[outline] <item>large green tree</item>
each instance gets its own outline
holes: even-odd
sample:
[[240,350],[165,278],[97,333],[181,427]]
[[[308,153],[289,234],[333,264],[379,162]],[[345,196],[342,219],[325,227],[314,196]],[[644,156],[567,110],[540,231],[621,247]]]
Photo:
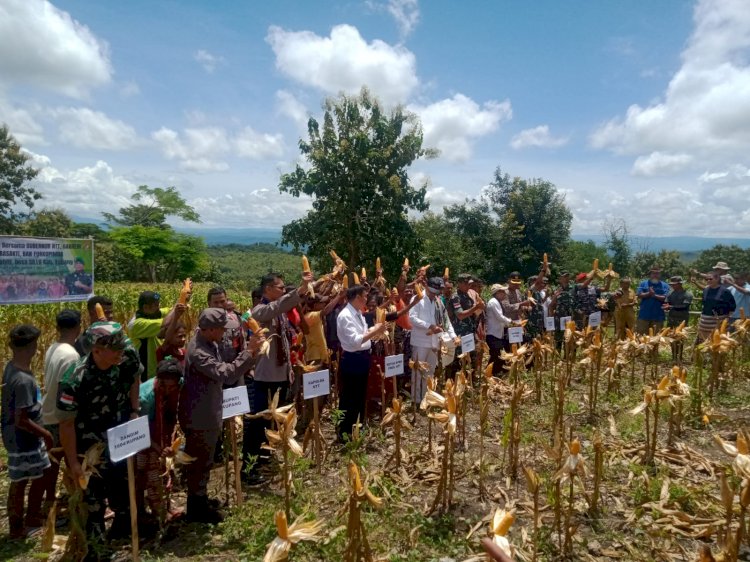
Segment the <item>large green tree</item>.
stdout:
[[421,126],[416,116],[399,107],[387,112],[365,88],[358,96],[343,96],[325,101],[322,124],[312,117],[308,123],[308,140],[300,140],[299,148],[309,167],[297,166],[295,170],[280,177],[279,190],[297,197],[304,195],[312,197],[312,209],[303,217],[283,226],[282,243],[290,245],[298,251],[303,249],[326,268],[330,263],[329,250],[333,249],[352,267],[369,264],[376,256],[380,256],[384,267],[390,274],[397,271],[404,256],[414,256],[418,248],[413,226],[406,214],[410,211],[427,211],[426,187],[413,187],[407,169],[418,158],[432,155],[424,146]]
[[614,270],[624,276],[630,275],[632,252],[630,244],[628,228],[626,222],[622,219],[616,219],[614,220],[606,221],[603,226],[606,247],[610,255]]
[[61,209],[45,209],[35,212],[24,222],[19,225],[17,230],[23,235],[41,237],[58,237],[62,238],[71,236],[71,232],[74,224],[68,215]]
[[102,213],[106,220],[112,225],[129,227],[136,226],[168,228],[166,221],[168,217],[177,217],[189,222],[200,223],[200,218],[197,212],[188,204],[175,187],[159,188],[161,187],[152,188],[146,185],[140,185],[132,196],[133,203],[119,210],[119,214]]
[[118,215],[104,213],[105,219],[114,226],[108,233],[114,245],[110,263],[121,263],[124,255],[129,264],[127,279],[131,280],[160,281],[171,282],[188,276],[201,277],[210,266],[205,243],[200,237],[176,233],[166,221],[168,217],[175,216],[191,222],[200,222],[200,216],[184,199],[175,187],[153,188],[144,185],[138,187],[131,205],[120,209]]
[[731,269],[731,272],[746,272],[750,271],[750,248],[744,249],[739,246],[734,244],[728,245],[719,244],[709,249],[700,252],[695,261],[691,266],[701,272],[709,272],[718,261],[723,261],[727,263]]
[[25,218],[28,214],[19,210],[20,205],[32,210],[35,201],[41,199],[41,194],[28,184],[38,175],[38,170],[27,164],[31,157],[21,150],[21,146],[11,134],[7,126],[3,125],[0,128],[0,234],[13,234],[19,221]]
[[649,274],[651,267],[656,266],[662,270],[662,279],[667,279],[672,276],[679,275],[685,276],[688,272],[687,266],[681,259],[680,253],[676,251],[664,250],[657,252],[645,250],[634,253],[632,261],[631,272],[635,279],[641,279],[646,278]]

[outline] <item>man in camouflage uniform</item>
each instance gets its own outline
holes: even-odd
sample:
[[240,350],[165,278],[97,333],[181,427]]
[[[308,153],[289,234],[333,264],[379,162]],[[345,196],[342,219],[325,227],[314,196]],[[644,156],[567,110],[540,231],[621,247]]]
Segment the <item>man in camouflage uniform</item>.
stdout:
[[98,471],[100,476],[92,475],[83,495],[88,506],[87,533],[92,560],[102,553],[105,526],[104,521],[105,499],[115,516],[110,532],[110,538],[128,536],[130,528],[126,462],[112,464],[107,445],[107,430],[139,416],[139,385],[142,368],[138,354],[125,334],[121,325],[115,322],[94,322],[87,331],[87,346],[91,351],[71,366],[63,376],[58,389],[57,416],[60,421],[60,437],[68,465],[76,483],[83,474],[79,456],[94,445],[100,443],[105,445]]
[[[452,295],[449,302],[445,303],[449,318],[457,336],[460,337],[475,333],[477,326],[475,313],[481,310],[482,306],[480,301],[475,302],[469,294],[469,290],[472,280],[472,276],[464,273],[459,275],[457,279],[457,289],[456,293]],[[444,365],[447,374],[452,378],[460,367],[460,363],[455,360],[451,366]],[[455,355],[459,355],[463,352],[458,345]],[[470,355],[473,363],[475,355],[473,351]]]
[[544,290],[546,285],[546,278],[541,274],[530,279],[530,285],[529,289],[531,293],[531,297],[536,304],[532,303],[528,313],[528,321],[526,327],[526,337],[531,340],[544,333],[545,329],[544,322],[544,302],[546,295]]
[[575,288],[570,283],[570,275],[567,271],[563,271],[560,275],[559,280],[560,285],[551,298],[550,313],[555,317],[555,337],[558,348],[560,348],[563,340],[564,328],[560,326],[560,318],[573,317],[575,309]]

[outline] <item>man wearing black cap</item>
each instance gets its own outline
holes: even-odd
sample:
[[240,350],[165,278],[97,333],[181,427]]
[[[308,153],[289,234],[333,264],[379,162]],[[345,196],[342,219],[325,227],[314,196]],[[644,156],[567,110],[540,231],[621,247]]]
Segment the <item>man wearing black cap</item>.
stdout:
[[69,295],[84,295],[92,292],[93,285],[92,276],[84,271],[85,265],[83,258],[77,257],[74,261],[74,271],[65,276],[65,285]]
[[[86,333],[91,352],[69,367],[58,386],[57,416],[60,421],[60,438],[68,466],[75,482],[83,480],[83,471],[79,457],[95,444],[105,445],[101,463],[97,468],[101,476],[91,476],[83,496],[88,505],[87,538],[95,543],[103,543],[105,530],[104,515],[106,505],[116,514],[109,532],[111,539],[129,535],[130,527],[126,462],[112,463],[107,446],[107,430],[139,416],[140,408],[138,391],[142,367],[134,350],[121,325],[114,322],[98,322],[91,325]],[[97,552],[97,547],[90,547],[90,551]]]
[[440,343],[440,334],[445,333],[457,344],[460,342],[449,319],[445,308],[439,296],[443,289],[444,283],[442,278],[432,277],[427,282],[427,286],[423,299],[410,310],[409,317],[412,326],[411,339],[413,361],[428,365],[425,371],[416,367],[412,370],[411,384],[412,400],[416,403],[420,403],[426,392],[426,378],[434,375]]
[[[160,346],[159,336],[162,331],[162,326],[170,324],[174,313],[174,309],[160,308],[160,294],[152,291],[145,291],[140,294],[138,301],[138,307],[134,316],[128,323],[128,333],[138,351],[141,362],[144,367],[143,381],[155,376],[157,367],[156,350]],[[175,306],[185,307],[177,302]]]
[[190,521],[216,524],[222,520],[221,514],[208,502],[207,489],[214,452],[222,427],[223,385],[232,385],[251,369],[253,361],[253,352],[258,349],[263,336],[255,336],[249,340],[248,347],[240,352],[232,362],[223,362],[218,345],[222,342],[227,321],[226,310],[219,308],[207,308],[201,312],[198,322],[198,333],[189,344],[186,356],[185,377],[179,400],[179,419],[186,436],[186,453],[197,459],[187,466],[187,487],[188,491],[187,516]]

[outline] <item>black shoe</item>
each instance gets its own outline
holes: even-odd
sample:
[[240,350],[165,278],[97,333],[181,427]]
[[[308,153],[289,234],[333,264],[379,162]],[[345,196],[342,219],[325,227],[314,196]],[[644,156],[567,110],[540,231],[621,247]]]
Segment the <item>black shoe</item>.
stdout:
[[241,475],[241,480],[243,484],[250,486],[255,486],[260,485],[266,482],[268,479],[261,474],[255,471],[253,471],[248,473],[244,472]]
[[217,524],[223,521],[223,516],[218,510],[210,506],[207,498],[200,496],[188,496],[186,520],[190,522],[213,524]]

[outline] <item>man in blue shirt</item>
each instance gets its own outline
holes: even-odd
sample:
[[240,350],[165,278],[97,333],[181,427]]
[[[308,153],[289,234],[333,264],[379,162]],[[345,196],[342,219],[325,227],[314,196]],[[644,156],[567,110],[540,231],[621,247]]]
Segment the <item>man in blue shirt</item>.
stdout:
[[728,289],[735,301],[736,307],[731,317],[732,321],[739,319],[743,310],[746,317],[750,317],[750,274],[744,272],[735,275],[735,281],[731,276],[727,276]]
[[652,327],[655,332],[662,329],[665,318],[665,312],[662,307],[665,302],[670,289],[668,284],[660,280],[661,272],[657,266],[652,266],[649,272],[649,278],[641,282],[636,292],[638,298],[640,302],[640,307],[636,324],[636,332],[639,334],[647,334]]

